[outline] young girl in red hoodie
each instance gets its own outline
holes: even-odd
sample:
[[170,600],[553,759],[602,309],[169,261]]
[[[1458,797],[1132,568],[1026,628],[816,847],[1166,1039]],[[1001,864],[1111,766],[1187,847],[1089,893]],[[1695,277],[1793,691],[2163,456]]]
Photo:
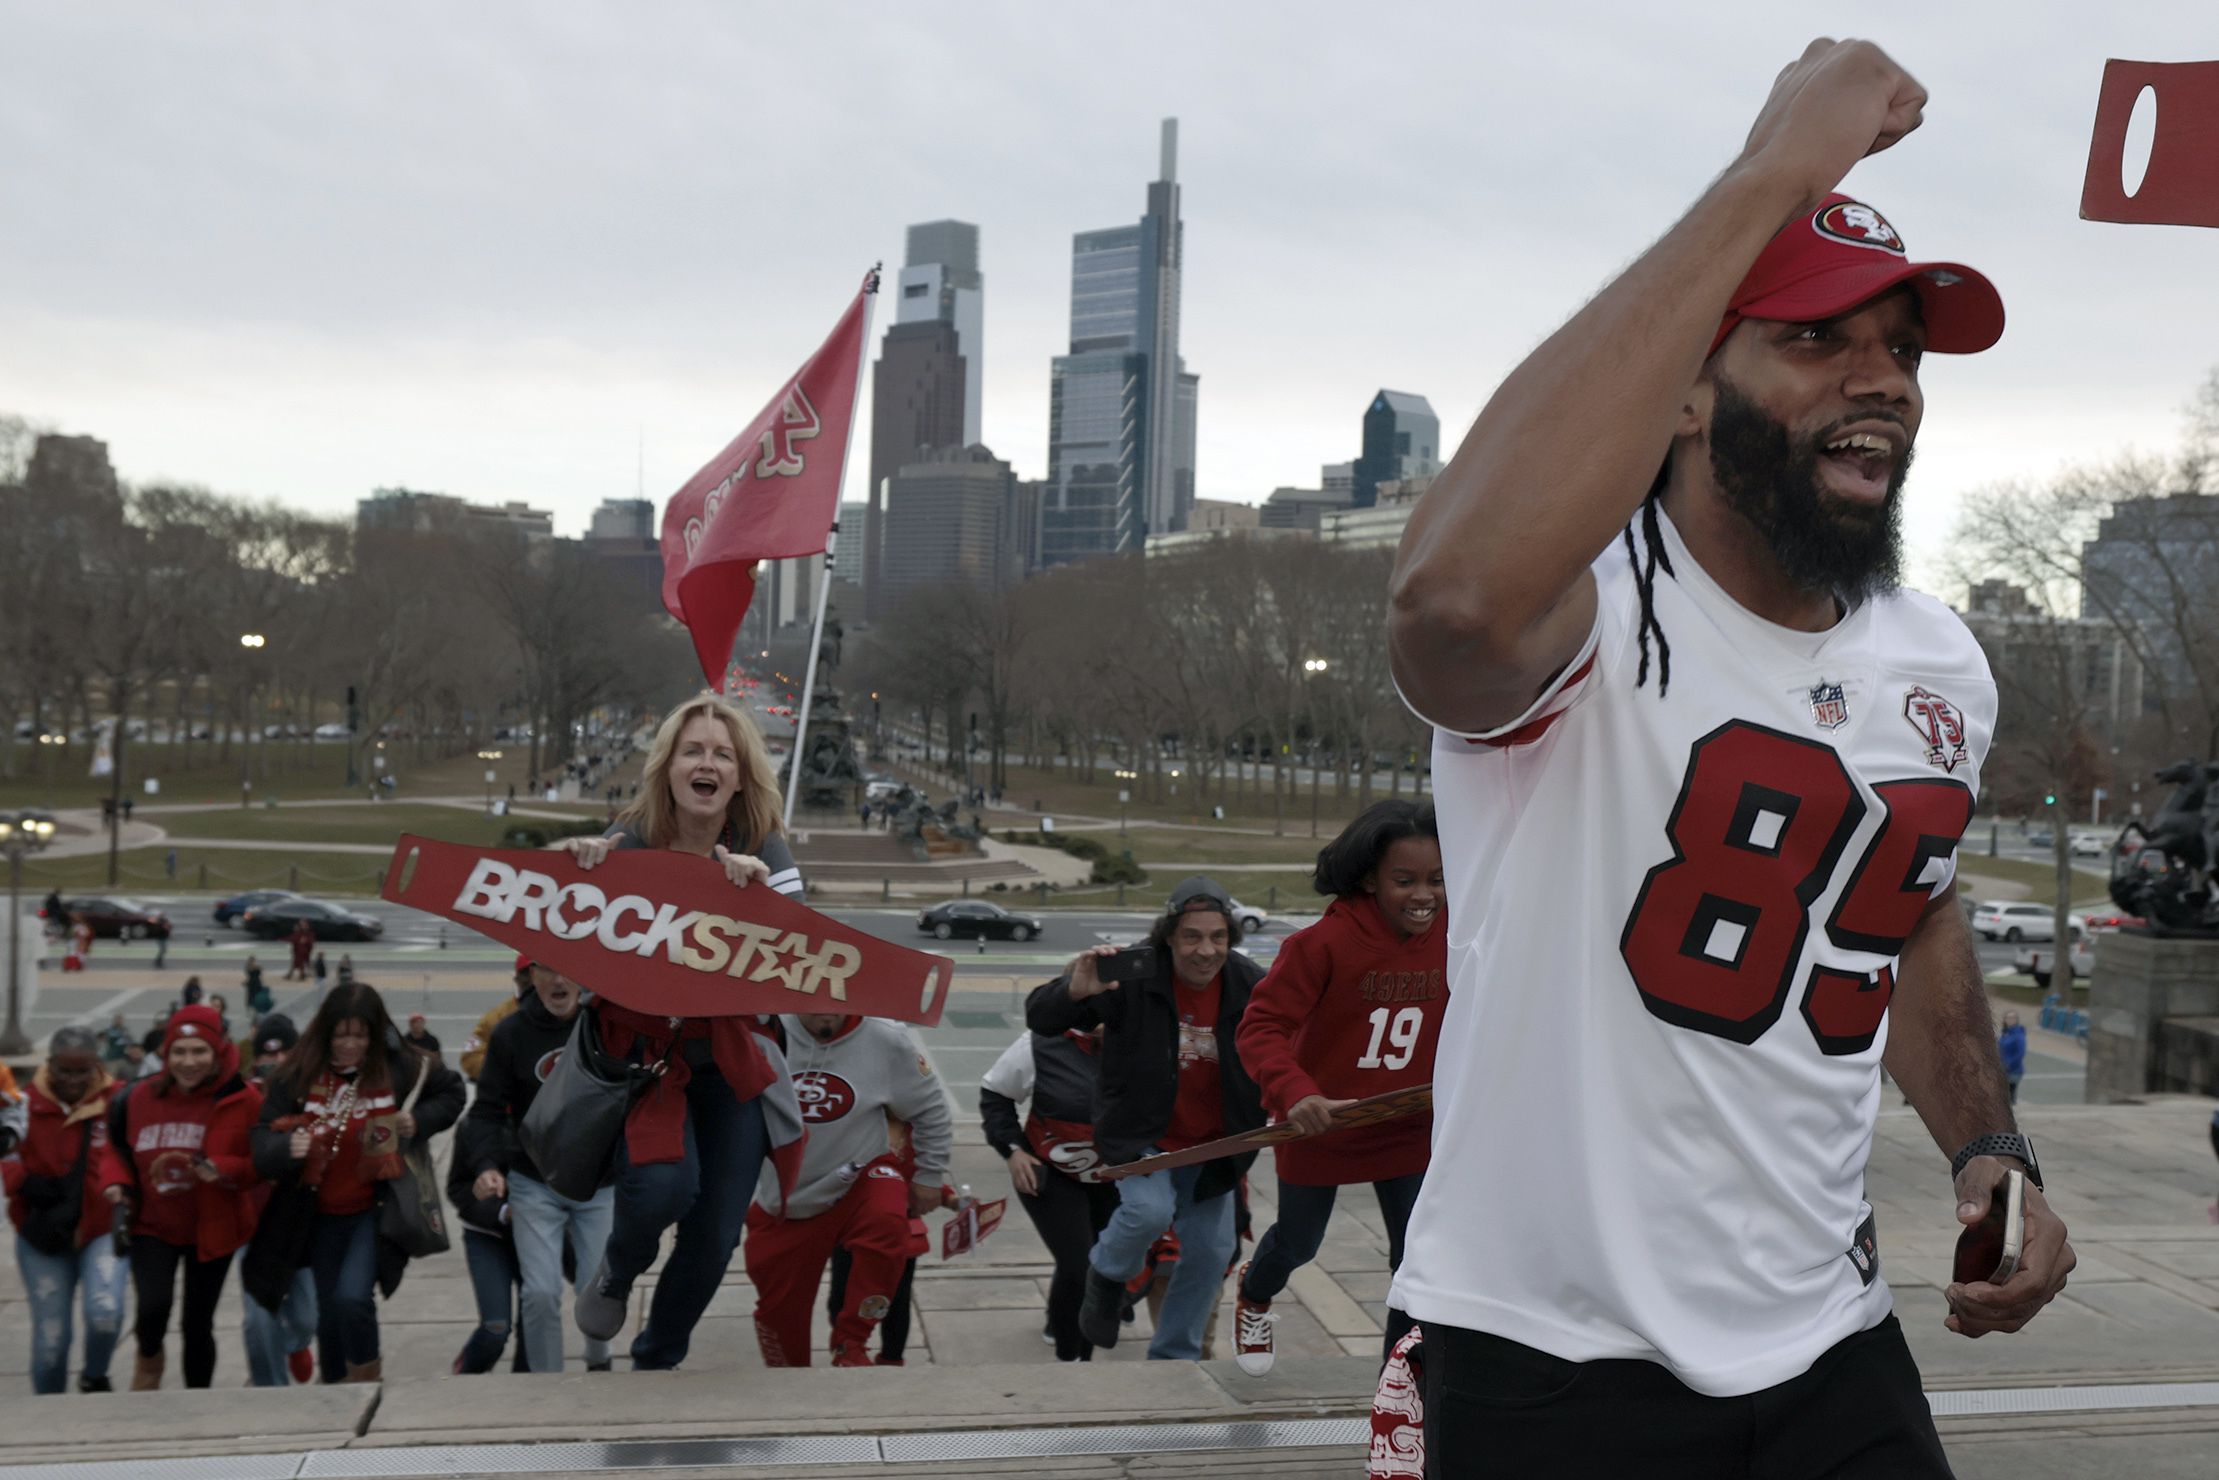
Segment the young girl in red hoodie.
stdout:
[[213,1321],[233,1254],[250,1236],[257,1206],[247,1137],[261,1109],[261,1091],[239,1073],[237,1047],[223,1035],[219,1014],[207,1006],[180,1007],[165,1027],[162,1070],[114,1098],[103,1157],[102,1190],[110,1204],[129,1205],[129,1255],[137,1304],[138,1358],[131,1386],[134,1391],[158,1389],[165,1369],[164,1343],[181,1265],[185,1294],[180,1326],[186,1387],[208,1388],[217,1361]]
[[[1241,1062],[1261,1089],[1267,1111],[1309,1134],[1275,1148],[1280,1214],[1239,1276],[1235,1319],[1236,1361],[1251,1376],[1268,1373],[1274,1362],[1272,1302],[1296,1269],[1316,1256],[1341,1185],[1371,1182],[1389,1232],[1390,1267],[1400,1266],[1405,1229],[1429,1157],[1430,1112],[1323,1135],[1333,1112],[1357,1099],[1430,1082],[1447,991],[1443,875],[1433,805],[1397,800],[1378,803],[1355,819],[1319,854],[1313,887],[1333,899],[1320,921],[1290,936],[1250,1000],[1236,1040]],[[1387,1347],[1408,1324],[1391,1311]]]

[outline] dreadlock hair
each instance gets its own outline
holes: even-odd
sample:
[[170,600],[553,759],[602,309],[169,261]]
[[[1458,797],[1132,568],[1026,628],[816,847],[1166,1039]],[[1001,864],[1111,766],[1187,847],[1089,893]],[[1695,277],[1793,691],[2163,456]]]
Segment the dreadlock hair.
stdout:
[[1635,550],[1633,519],[1624,527],[1623,536],[1629,564],[1634,573],[1639,593],[1641,613],[1638,641],[1640,655],[1636,688],[1645,686],[1650,667],[1649,637],[1653,631],[1657,647],[1660,698],[1668,692],[1670,667],[1669,642],[1654,612],[1653,592],[1655,571],[1661,562],[1666,575],[1677,578],[1661,535],[1658,512],[1669,475],[1669,458],[1658,473],[1636,516],[1641,528],[1647,559],[1645,566]]

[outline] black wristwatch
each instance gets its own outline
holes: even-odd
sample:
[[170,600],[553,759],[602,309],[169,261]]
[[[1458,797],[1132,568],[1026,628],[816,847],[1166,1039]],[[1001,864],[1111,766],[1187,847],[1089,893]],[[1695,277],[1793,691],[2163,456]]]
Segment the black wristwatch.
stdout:
[[2029,1137],[2015,1132],[1984,1134],[1961,1148],[1952,1159],[1952,1177],[1957,1176],[1972,1159],[1985,1155],[2017,1159],[2024,1163],[2028,1179],[2038,1188],[2045,1188],[2037,1159]]

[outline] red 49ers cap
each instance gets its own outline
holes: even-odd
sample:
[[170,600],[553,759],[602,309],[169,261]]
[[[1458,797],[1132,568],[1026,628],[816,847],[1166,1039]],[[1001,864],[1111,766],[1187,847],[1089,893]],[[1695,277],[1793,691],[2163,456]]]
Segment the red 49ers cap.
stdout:
[[1712,353],[1745,317],[1803,323],[1838,317],[1899,285],[1910,284],[1919,298],[1931,352],[1975,353],[1995,345],[2003,332],[2005,317],[1999,293],[1984,275],[1962,264],[1911,262],[1901,236],[1877,210],[1838,192],[1827,197],[1812,212],[1789,223],[1769,243],[1736,290],[1711,346]]

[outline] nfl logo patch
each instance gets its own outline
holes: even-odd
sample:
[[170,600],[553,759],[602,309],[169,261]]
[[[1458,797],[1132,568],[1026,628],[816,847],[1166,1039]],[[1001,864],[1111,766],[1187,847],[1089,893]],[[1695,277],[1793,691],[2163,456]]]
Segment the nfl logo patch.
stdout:
[[1840,683],[1828,683],[1822,679],[1809,689],[1809,698],[1814,722],[1819,728],[1830,731],[1843,725],[1848,718],[1844,688]]

